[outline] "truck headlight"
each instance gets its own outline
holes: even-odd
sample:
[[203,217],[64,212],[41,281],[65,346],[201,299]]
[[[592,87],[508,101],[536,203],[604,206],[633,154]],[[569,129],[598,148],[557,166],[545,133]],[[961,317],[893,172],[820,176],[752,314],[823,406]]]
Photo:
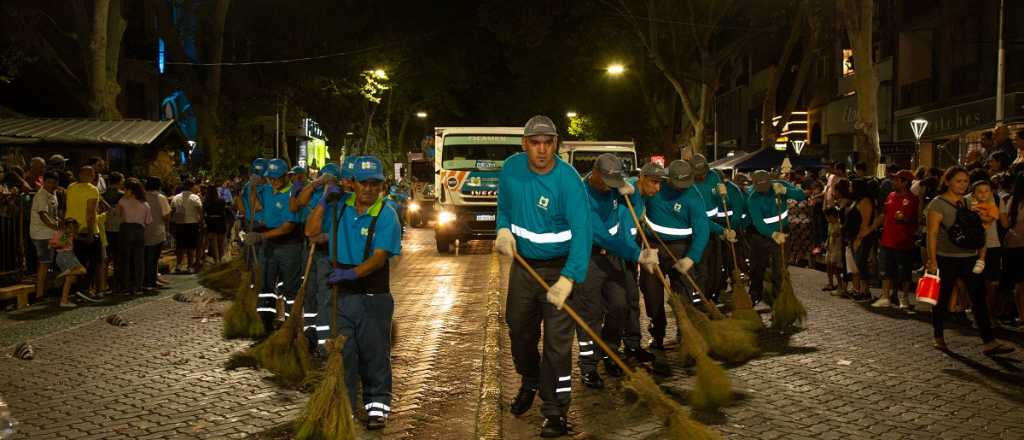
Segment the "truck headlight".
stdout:
[[439,225],[444,225],[453,221],[456,219],[456,215],[449,211],[442,211],[438,214],[438,218],[437,220]]
[[411,202],[408,206],[408,210],[411,212],[418,212],[420,208],[420,205],[416,202]]

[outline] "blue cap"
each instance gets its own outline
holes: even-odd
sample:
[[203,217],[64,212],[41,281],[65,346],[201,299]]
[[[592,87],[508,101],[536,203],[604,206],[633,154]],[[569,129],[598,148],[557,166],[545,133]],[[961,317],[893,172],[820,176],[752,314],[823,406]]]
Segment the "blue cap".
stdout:
[[291,174],[303,174],[307,173],[307,171],[305,167],[299,165],[295,165],[290,171]]
[[351,156],[346,156],[341,165],[340,178],[343,179],[350,179],[354,178],[355,162],[360,156],[353,156],[349,155]]
[[276,158],[269,161],[265,172],[264,177],[274,178],[274,179],[282,177],[286,175],[288,171],[288,166],[287,162],[280,158]]
[[341,168],[338,164],[334,163],[328,163],[324,167],[320,169],[320,175],[331,175],[337,178],[341,178]]
[[256,158],[252,163],[250,168],[250,172],[257,175],[262,176],[266,170],[268,163],[267,159],[261,158]]
[[380,160],[372,156],[358,156],[354,162],[354,169],[353,176],[356,181],[361,182],[371,180],[384,181],[383,166]]

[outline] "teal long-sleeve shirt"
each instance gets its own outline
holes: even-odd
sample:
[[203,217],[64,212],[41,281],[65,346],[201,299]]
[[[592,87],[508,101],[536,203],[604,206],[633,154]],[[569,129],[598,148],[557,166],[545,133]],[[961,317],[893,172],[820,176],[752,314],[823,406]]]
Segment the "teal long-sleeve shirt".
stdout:
[[728,216],[730,226],[735,230],[740,231],[745,229],[749,224],[749,219],[746,210],[746,195],[740,187],[731,181],[726,181],[725,183],[727,190],[727,206],[722,202],[721,195],[717,198],[720,208],[718,218],[723,219]]
[[717,186],[722,180],[720,175],[714,170],[709,170],[704,181],[695,181],[693,186],[688,191],[694,191],[699,195],[703,202],[703,206],[705,214],[709,221],[710,234],[721,235],[725,229],[715,221],[720,213],[720,198],[717,193]]
[[710,227],[704,208],[704,202],[698,193],[691,188],[681,192],[674,189],[668,184],[663,184],[659,192],[646,200],[646,212],[645,216],[648,227],[647,231],[653,230],[665,241],[683,239],[690,239],[691,243],[686,256],[695,262],[699,262],[709,239]]
[[780,221],[783,229],[788,223],[788,206],[785,200],[793,200],[800,201],[806,199],[806,194],[800,189],[788,182],[781,180],[773,180],[772,183],[780,183],[787,187],[787,192],[781,201],[777,200],[772,190],[762,193],[752,189],[747,200],[747,209],[749,216],[749,221],[762,236],[770,238],[774,232],[780,232]]
[[591,223],[593,244],[606,250],[613,255],[631,262],[638,261],[640,250],[635,246],[629,246],[623,236],[629,235],[629,231],[624,226],[620,218],[619,212],[620,208],[626,209],[620,205],[620,196],[617,190],[613,189],[603,192],[598,191],[584,178],[584,185],[587,191],[591,208]]
[[530,170],[526,153],[518,153],[506,159],[499,176],[497,212],[497,229],[508,228],[516,239],[516,251],[525,258],[544,260],[567,257],[566,263],[560,274],[578,283],[585,281],[592,245],[591,215],[579,215],[590,212],[589,198],[579,175],[570,165],[557,158],[554,168],[546,174],[538,174]]

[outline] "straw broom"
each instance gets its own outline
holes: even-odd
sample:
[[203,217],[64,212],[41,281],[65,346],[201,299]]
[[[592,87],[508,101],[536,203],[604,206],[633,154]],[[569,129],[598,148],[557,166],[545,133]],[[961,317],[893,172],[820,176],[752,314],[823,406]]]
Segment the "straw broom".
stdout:
[[[243,270],[238,289],[234,300],[223,316],[223,334],[226,339],[249,338],[256,338],[264,333],[263,323],[256,311],[257,295],[257,282],[262,279],[262,272],[258,263],[254,263],[252,269],[247,271]],[[249,252],[254,253],[249,246]],[[248,284],[243,280],[249,279]]]
[[[662,283],[666,295],[670,300],[680,334],[680,344],[681,350],[685,350],[687,357],[693,359],[697,366],[695,387],[690,395],[690,402],[696,409],[712,409],[729,404],[732,399],[731,383],[723,368],[708,357],[708,346],[685,312],[683,302],[680,297],[671,291],[667,278],[657,265],[656,273]],[[625,197],[626,204],[637,228],[645,248],[651,247],[630,199]]]
[[312,242],[307,258],[303,281],[299,288],[289,316],[283,325],[268,338],[244,352],[233,355],[229,361],[229,365],[260,365],[289,383],[300,383],[312,369],[312,361],[310,356],[308,340],[302,330],[304,317],[303,308],[304,297],[314,254],[316,244]]
[[[665,395],[660,388],[645,371],[631,369],[607,344],[575,311],[569,304],[563,304],[562,310],[566,312],[598,345],[627,376],[623,385],[635,391],[639,397],[646,403],[653,413],[667,419],[665,423],[669,429],[669,438],[682,439],[700,438],[705,439],[718,439],[718,435],[703,425],[690,419],[679,404]],[[514,259],[545,289],[550,289],[548,283],[517,253],[513,253]]]
[[[783,330],[801,324],[806,320],[807,312],[805,308],[796,297],[794,293],[788,267],[786,266],[785,245],[780,243],[780,262],[776,266],[781,267],[782,277],[782,281],[781,286],[776,286],[777,295],[772,305],[772,328],[778,330]],[[776,198],[776,207],[780,217],[779,222],[779,232],[782,233],[781,204]]]
[[[764,325],[759,314],[753,309],[753,303],[746,286],[739,268],[739,260],[736,253],[735,247],[735,243],[727,241],[730,249],[733,261],[733,267],[731,274],[733,298],[733,302],[732,306],[733,310],[731,317],[740,321],[747,330],[758,332],[764,329]],[[728,213],[728,205],[727,194],[720,194],[723,204],[724,210]],[[727,228],[732,229],[731,225],[730,216],[726,215],[725,219]]]
[[238,290],[244,279],[238,276],[244,269],[245,264],[243,259],[240,257],[225,262],[219,263],[203,271],[198,274],[198,283],[202,286],[215,291],[225,296],[229,296]]
[[320,379],[306,406],[295,423],[295,438],[299,440],[316,439],[350,440],[356,438],[351,404],[349,400],[347,386],[344,379],[345,373],[343,358],[343,349],[347,338],[343,334],[335,337],[337,326],[337,301],[338,291],[335,285],[332,297],[332,338],[326,342],[326,348],[329,354],[326,367],[316,375]]
[[[689,281],[697,293],[702,304],[705,308],[712,319],[725,319],[725,315],[709,300],[707,298],[688,273],[682,273]],[[679,259],[660,237],[658,233],[652,229],[651,232],[660,245],[668,254],[672,259],[674,263],[678,263]],[[645,241],[646,245],[646,237],[643,237]]]

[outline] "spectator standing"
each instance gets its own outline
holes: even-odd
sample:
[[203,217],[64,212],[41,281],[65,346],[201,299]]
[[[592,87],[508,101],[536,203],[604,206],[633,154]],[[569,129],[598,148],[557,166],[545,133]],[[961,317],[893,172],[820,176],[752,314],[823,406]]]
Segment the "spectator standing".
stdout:
[[79,283],[76,295],[88,301],[98,302],[98,298],[92,296],[88,293],[91,286],[99,281],[99,272],[102,268],[102,253],[99,237],[99,226],[97,222],[99,207],[100,194],[98,190],[92,183],[94,176],[94,170],[89,166],[82,166],[79,171],[78,181],[70,185],[67,190],[67,210],[64,218],[75,220],[79,226],[78,233],[74,240],[73,249],[76,257],[86,270],[83,281]]
[[[201,222],[203,218],[201,198],[195,193],[198,189],[198,182],[188,181],[183,183],[184,190],[173,197],[171,201],[172,217],[174,225],[174,235],[176,247],[176,273],[194,272],[200,261],[199,249]],[[183,267],[182,262],[188,264]]]
[[46,173],[43,180],[43,184],[34,195],[32,203],[29,232],[37,256],[37,273],[35,301],[41,300],[45,292],[46,279],[49,266],[54,260],[54,252],[49,245],[49,241],[59,228],[58,203],[56,193],[59,176],[55,173]]
[[104,173],[106,170],[106,163],[100,156],[93,156],[86,161],[86,165],[91,166],[94,170],[94,179],[92,183],[95,185],[101,194],[105,193],[107,190],[107,184],[104,177]]
[[927,217],[927,248],[928,258],[926,268],[929,272],[938,273],[940,278],[940,293],[938,302],[932,311],[934,346],[940,350],[948,350],[944,337],[944,322],[954,290],[958,282],[962,281],[973,303],[973,311],[983,344],[982,350],[985,355],[1005,354],[1014,350],[993,338],[988,313],[988,306],[984,299],[984,289],[982,277],[972,272],[978,256],[978,250],[962,248],[952,241],[947,231],[956,221],[958,209],[966,209],[964,198],[968,190],[969,180],[968,172],[962,167],[955,166],[948,169],[941,180],[940,195],[930,202],[926,209]]
[[871,305],[875,307],[891,307],[891,298],[894,288],[897,294],[898,305],[901,310],[913,311],[909,295],[910,274],[913,269],[915,242],[919,210],[917,197],[910,193],[909,188],[915,176],[908,170],[903,170],[896,173],[891,179],[893,192],[888,195],[884,204],[884,216],[879,254],[879,271],[883,280],[881,297]]
[[[1024,261],[1024,174],[1018,174],[1014,179],[1012,194],[1006,198],[1000,213],[1000,223],[1007,231],[1003,243],[1003,254],[1005,262]],[[1024,270],[1008,270],[1006,274],[1013,286],[1015,301],[1017,308],[1017,318],[1009,323],[1013,327],[1019,327],[1024,326]]]
[[[79,226],[75,218],[67,218],[61,222],[60,228],[54,232],[49,242],[49,246],[56,251],[55,261],[61,273],[56,277],[64,280],[60,302],[60,307],[71,308],[77,305],[70,301],[70,292],[76,276],[87,275],[86,269],[76,257],[73,247],[79,232]],[[89,301],[94,301],[78,291],[79,296]]]
[[998,290],[1002,269],[1002,252],[997,223],[1000,216],[1000,200],[995,192],[996,188],[987,180],[980,180],[973,183],[970,198],[971,209],[978,213],[982,220],[986,235],[985,246],[979,250],[979,259],[974,268],[973,273],[982,275],[985,285],[985,294],[991,316],[998,316],[1001,309]]
[[46,161],[41,157],[34,157],[30,159],[29,171],[25,175],[25,179],[34,190],[41,188],[44,184],[44,176],[46,172]]
[[1017,132],[1013,142],[1014,147],[1015,147],[1014,151],[1007,153],[1013,160],[1011,165],[1016,165],[1024,162],[1024,129]]
[[145,232],[146,226],[153,222],[150,205],[146,201],[147,197],[141,183],[136,179],[129,179],[126,186],[127,190],[117,205],[118,216],[122,219],[120,238],[120,261],[122,266],[124,289],[130,295],[143,293],[143,284],[145,265]]
[[994,131],[994,151],[1001,151],[1012,161],[1017,157],[1017,149],[1014,144],[1014,143],[1010,138],[1010,133],[1008,127],[1000,124]]
[[106,254],[108,258],[104,260],[104,270],[109,263],[114,267],[113,276],[113,282],[111,288],[112,292],[119,292],[123,290],[124,273],[118,271],[122,266],[119,262],[119,233],[121,221],[119,210],[114,209],[124,194],[122,189],[124,181],[123,175],[118,172],[112,172],[107,180],[108,185],[107,190],[101,194],[102,199],[108,210],[104,226],[107,245]]
[[225,242],[224,238],[227,232],[227,228],[229,215],[227,202],[222,198],[218,187],[212,185],[208,187],[202,204],[207,236],[207,240],[210,246],[212,257],[215,263],[220,263],[225,254]]
[[159,259],[163,245],[166,240],[167,225],[170,221],[171,209],[167,198],[161,192],[162,181],[158,178],[150,176],[146,181],[145,185],[146,193],[145,198],[151,209],[151,214],[153,221],[146,225],[144,229],[144,257],[145,261],[143,283],[143,288],[159,288],[158,279]]
[[74,177],[72,173],[67,168],[67,164],[68,160],[59,154],[53,154],[47,161],[47,171],[52,171],[57,172],[60,177],[58,184],[59,187],[64,188],[68,188],[73,183]]
[[855,300],[866,301],[871,299],[869,283],[871,277],[869,265],[869,259],[872,251],[875,247],[877,237],[874,233],[875,225],[875,202],[868,180],[862,177],[851,180],[852,203],[846,208],[843,230],[844,239],[852,255],[853,266],[847,271],[853,274],[853,296]]

